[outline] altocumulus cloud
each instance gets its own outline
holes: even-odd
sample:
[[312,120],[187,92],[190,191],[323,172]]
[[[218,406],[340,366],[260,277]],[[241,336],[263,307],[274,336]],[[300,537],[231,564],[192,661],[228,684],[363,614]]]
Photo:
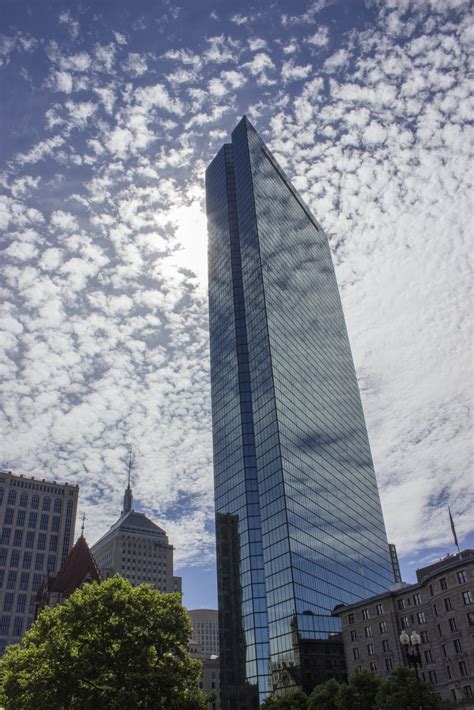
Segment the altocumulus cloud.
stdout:
[[390,538],[398,543],[401,553],[436,551],[447,543],[444,503],[450,501],[461,535],[470,532],[470,394],[468,390],[470,341],[468,242],[469,206],[468,157],[469,116],[468,49],[472,36],[468,2],[457,0],[388,0],[356,4],[349,20],[340,2],[281,3],[281,13],[244,7],[238,15],[226,15],[218,4],[191,22],[190,3],[179,11],[142,0],[133,12],[128,5],[119,12],[99,1],[92,16],[56,4],[47,27],[38,16],[16,16],[0,43],[5,86],[17,105],[4,120],[9,142],[4,146],[0,224],[4,228],[1,325],[2,407],[2,465],[24,473],[79,482],[91,541],[105,530],[120,509],[128,446],[135,450],[134,492],[143,510],[169,530],[179,565],[207,565],[213,558],[211,450],[203,188],[204,167],[241,114],[248,113],[330,235],[364,403]]

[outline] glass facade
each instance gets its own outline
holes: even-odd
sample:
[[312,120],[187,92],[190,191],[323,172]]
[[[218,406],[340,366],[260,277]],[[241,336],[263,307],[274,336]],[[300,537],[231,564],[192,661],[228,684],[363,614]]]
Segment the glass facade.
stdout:
[[209,291],[211,370],[221,668],[221,700],[223,710],[252,710],[270,692],[297,684],[307,689],[331,676],[343,676],[343,658],[339,641],[339,619],[331,617],[333,607],[385,591],[394,580],[369,443],[341,304],[327,237],[247,119],[243,118],[232,134],[232,144],[224,145],[206,171],[209,246]]

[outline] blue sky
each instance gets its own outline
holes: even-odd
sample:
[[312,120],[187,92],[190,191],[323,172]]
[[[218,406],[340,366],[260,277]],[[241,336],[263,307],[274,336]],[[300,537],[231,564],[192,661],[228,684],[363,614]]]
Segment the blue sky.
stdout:
[[453,550],[446,507],[450,505],[463,546],[472,545],[472,339],[469,231],[470,224],[469,119],[472,113],[467,57],[474,34],[468,3],[461,0],[338,0],[259,2],[162,2],[149,0],[82,3],[0,0],[1,152],[0,179],[1,275],[1,466],[21,473],[80,483],[80,509],[88,514],[87,537],[93,543],[119,515],[129,446],[135,451],[134,492],[139,507],[166,529],[175,548],[177,573],[183,573],[185,601],[189,606],[214,606],[215,594],[212,474],[206,287],[206,231],[203,184],[205,167],[242,115],[246,112],[329,234],[359,380],[390,542],[396,542],[408,581],[416,568]]

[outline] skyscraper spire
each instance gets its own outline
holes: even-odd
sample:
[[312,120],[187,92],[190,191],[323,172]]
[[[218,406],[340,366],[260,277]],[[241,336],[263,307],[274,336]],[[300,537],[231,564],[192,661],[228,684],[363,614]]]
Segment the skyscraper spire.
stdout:
[[131,449],[129,452],[128,470],[127,485],[124,496],[123,509],[123,514],[125,514],[132,511],[132,507],[133,499],[131,487],[131,472],[133,459],[133,455]]

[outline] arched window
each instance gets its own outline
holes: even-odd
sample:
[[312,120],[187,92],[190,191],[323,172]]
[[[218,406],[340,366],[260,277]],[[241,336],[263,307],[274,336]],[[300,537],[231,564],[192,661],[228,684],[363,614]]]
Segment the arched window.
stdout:
[[39,507],[39,497],[36,493],[32,496],[32,500],[31,505],[32,509],[36,509],[36,511]]
[[43,511],[49,511],[51,506],[51,499],[47,496],[48,497],[44,497],[42,507]]
[[14,505],[16,502],[16,497],[17,493],[15,489],[10,489],[8,497],[8,504]]
[[28,501],[28,494],[26,493],[22,493],[20,496],[20,501],[19,503],[20,507],[27,507]]
[[56,498],[54,502],[54,513],[61,513],[62,505],[62,500],[58,498]]

